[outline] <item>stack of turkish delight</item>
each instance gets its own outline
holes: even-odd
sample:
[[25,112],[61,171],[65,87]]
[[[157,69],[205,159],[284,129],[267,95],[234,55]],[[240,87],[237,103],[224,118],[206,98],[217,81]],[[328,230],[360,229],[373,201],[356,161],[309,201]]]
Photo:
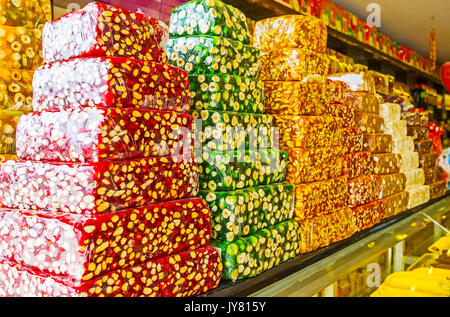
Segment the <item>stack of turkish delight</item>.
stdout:
[[217,249],[210,246],[210,211],[205,201],[194,197],[198,191],[198,169],[190,154],[192,118],[189,114],[189,84],[186,72],[167,64],[161,42],[164,34],[157,21],[144,15],[101,3],[91,3],[82,10],[73,12],[45,25],[43,35],[44,65],[36,71],[33,84],[35,113],[23,116],[18,125],[17,148],[20,159],[5,162],[0,167],[0,202],[4,208],[0,210],[0,273],[0,296],[194,296],[218,286],[222,267]]
[[390,152],[392,145],[392,136],[382,133],[383,118],[379,114],[379,103],[375,93],[375,84],[372,76],[367,73],[345,73],[330,75],[328,78],[334,81],[341,81],[347,84],[348,90],[345,94],[345,102],[342,106],[343,110],[341,111],[347,133],[353,136],[351,146],[346,148],[347,154],[344,161],[344,174],[348,175],[348,205],[352,210],[355,231],[360,231],[371,227],[385,218],[386,208],[384,201],[378,200],[383,197],[384,176],[380,176],[380,166],[375,162],[376,158]]
[[447,187],[446,183],[443,179],[443,169],[439,165],[439,155],[433,151],[433,141],[429,139],[428,114],[427,112],[417,111],[412,111],[404,115],[409,117],[411,123],[408,127],[408,135],[414,138],[415,149],[419,156],[419,164],[424,170],[424,184],[430,187],[430,199],[434,199],[444,195]]
[[200,166],[200,196],[207,201],[211,210],[211,218],[213,245],[220,249],[224,267],[222,278],[234,280],[255,276],[298,254],[300,246],[298,224],[292,219],[294,200],[294,186],[285,182],[287,152],[277,150],[273,125],[273,117],[264,113],[263,83],[257,79],[259,67],[259,50],[249,45],[250,38],[245,15],[235,8],[217,0],[189,1],[175,8],[171,14],[170,37],[167,48],[170,63],[186,70],[189,76],[191,91],[191,112],[195,120],[195,157]]
[[42,32],[43,24],[52,18],[51,0],[25,0],[21,1],[9,0],[1,0],[0,5],[0,161],[17,158],[15,148],[16,126],[21,116],[26,112],[32,111],[32,82],[34,70],[42,64]]
[[[422,149],[420,150],[424,153],[420,155],[419,151],[415,150],[415,139],[420,140],[426,140],[428,137],[428,118],[420,113],[408,111],[406,112],[402,112],[401,116],[407,125],[407,136],[396,140],[396,152],[402,154],[402,164],[401,168],[407,178],[407,189],[409,196],[408,209],[411,209],[425,203],[430,200],[430,187],[425,184],[425,170],[434,164],[427,160],[432,156],[425,153],[426,151]],[[424,158],[428,162],[423,162]]]
[[[387,154],[374,155],[374,163],[376,167],[376,172],[382,177],[382,191],[379,198],[385,202],[386,208],[386,217],[394,216],[407,210],[408,205],[409,195],[405,188],[411,188],[411,184],[414,184],[414,180],[417,176],[417,172],[413,169],[412,172],[401,172],[402,164],[402,155],[399,153],[385,153]],[[381,103],[379,111],[384,120],[382,128],[385,134],[391,135],[393,140],[406,137],[407,135],[407,124],[405,120],[401,120],[401,105],[394,103]]]
[[342,120],[330,111],[330,104],[342,102],[345,84],[330,82],[324,77],[328,70],[328,59],[324,53],[327,41],[327,28],[319,19],[297,15],[288,15],[260,21],[256,23],[254,40],[255,45],[263,50],[260,77],[264,82],[267,111],[274,116],[279,132],[280,147],[287,151],[289,158],[287,181],[295,184],[295,217],[301,226],[301,252],[309,252],[347,238],[353,234],[351,216],[351,212],[347,207],[347,177],[342,175],[343,154],[342,145]]

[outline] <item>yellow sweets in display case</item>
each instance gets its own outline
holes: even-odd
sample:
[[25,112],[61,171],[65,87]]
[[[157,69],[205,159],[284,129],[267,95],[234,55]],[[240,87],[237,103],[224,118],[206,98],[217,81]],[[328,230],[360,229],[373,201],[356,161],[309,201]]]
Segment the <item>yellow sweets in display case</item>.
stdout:
[[12,109],[24,111],[32,111],[32,99],[33,93],[32,89],[33,71],[4,68],[0,68],[0,109]]

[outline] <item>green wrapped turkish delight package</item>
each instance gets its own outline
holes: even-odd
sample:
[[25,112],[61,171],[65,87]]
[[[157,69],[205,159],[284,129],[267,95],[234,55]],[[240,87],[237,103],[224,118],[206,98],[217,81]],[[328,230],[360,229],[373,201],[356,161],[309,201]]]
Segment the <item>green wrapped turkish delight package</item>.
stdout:
[[203,156],[208,155],[212,151],[255,150],[273,148],[276,142],[275,131],[272,124],[273,116],[262,114],[253,114],[205,110],[199,111],[195,110],[191,112],[194,119],[196,119],[194,128],[195,142],[195,154],[197,161],[201,161]]
[[200,189],[211,191],[229,191],[263,185],[268,185],[274,183],[280,183],[284,181],[286,177],[288,154],[284,151],[272,150],[251,151],[230,151],[226,152],[216,151],[211,152],[211,157],[207,157],[203,156],[203,162],[199,164],[200,182]]
[[300,229],[300,224],[294,220],[290,220],[278,224],[269,228],[263,229],[245,237],[240,238],[232,242],[213,241],[212,246],[220,249],[223,266],[222,279],[231,280],[235,281],[241,279],[258,275],[296,256],[300,253],[300,244],[301,240]]
[[209,35],[227,38],[249,44],[250,38],[246,16],[239,10],[218,0],[201,0],[199,1],[190,1],[174,8],[170,18],[170,27],[169,29],[170,37],[174,38],[183,36],[202,35]]
[[287,220],[292,219],[294,204],[294,185],[285,183],[254,187],[246,189],[224,192],[218,192],[200,191],[199,195],[208,203],[211,211],[211,216],[212,238],[230,242],[238,238]]
[[200,110],[210,110],[227,111],[251,113],[264,113],[264,95],[263,90],[264,86],[263,82],[256,79],[245,77],[223,74],[193,75],[189,76],[191,92],[191,109]]
[[259,57],[260,53],[258,49],[244,44],[240,42],[213,36],[193,36],[189,37],[172,38],[168,40],[166,49],[169,59],[169,63],[186,71],[188,75],[211,74],[218,74],[218,73],[242,76],[256,78],[259,68]]

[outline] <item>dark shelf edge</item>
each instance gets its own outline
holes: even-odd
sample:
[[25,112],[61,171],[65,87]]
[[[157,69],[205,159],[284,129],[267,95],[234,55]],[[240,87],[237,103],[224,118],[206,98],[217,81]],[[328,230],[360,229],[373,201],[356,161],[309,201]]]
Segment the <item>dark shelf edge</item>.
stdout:
[[450,196],[450,191],[447,191],[445,195],[439,198],[430,201],[422,205],[393,217],[386,219],[373,227],[364,231],[358,233],[347,239],[334,244],[322,249],[317,250],[310,253],[300,255],[293,259],[287,261],[274,268],[255,277],[242,280],[235,282],[225,281],[220,284],[218,288],[204,295],[208,297],[246,297],[280,280],[318,262],[323,259],[336,253],[349,246],[409,217],[414,214],[420,212],[424,209]]
[[[371,54],[375,59],[389,63],[396,68],[406,71],[413,72],[430,81],[441,86],[443,89],[443,86],[439,78],[418,69],[404,62],[394,58],[387,54],[356,39],[329,27],[328,28],[328,32],[329,36],[346,45],[357,47]],[[250,18],[255,20],[259,20],[275,16],[294,14],[302,14],[272,0],[269,1],[265,0],[224,0],[224,2],[236,7],[242,11]]]

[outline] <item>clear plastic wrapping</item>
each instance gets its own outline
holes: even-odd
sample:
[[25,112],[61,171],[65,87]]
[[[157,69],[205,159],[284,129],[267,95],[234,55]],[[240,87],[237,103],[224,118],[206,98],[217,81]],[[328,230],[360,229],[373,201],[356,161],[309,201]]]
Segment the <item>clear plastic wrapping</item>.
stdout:
[[266,81],[300,81],[309,75],[319,75],[323,76],[327,74],[329,61],[326,55],[312,51],[292,48],[281,48],[276,50],[262,53],[261,56],[261,66],[259,74],[259,79]]
[[336,80],[344,82],[348,85],[350,91],[357,92],[366,92],[373,95],[375,94],[375,83],[373,77],[367,73],[363,72],[358,73],[341,73],[329,75],[328,79],[335,81]]
[[406,153],[415,151],[414,146],[414,141],[412,137],[406,136],[406,137],[395,139],[394,138],[393,143],[392,152],[395,153]]
[[256,79],[245,77],[223,74],[190,75],[189,79],[191,91],[191,108],[197,110],[206,110],[229,111],[251,113],[264,113],[265,108],[264,101],[264,86],[263,82]]
[[348,91],[345,95],[345,102],[348,103],[353,104],[356,110],[355,111],[375,114],[379,114],[380,109],[380,105],[379,101],[375,95],[371,93],[363,92],[356,92]]
[[390,135],[395,139],[401,138],[407,136],[407,128],[406,121],[402,120],[397,120],[399,121],[392,121],[388,123],[385,122],[382,127],[383,132]]
[[439,181],[430,185],[430,199],[435,199],[445,195],[445,194],[447,190],[447,182],[440,180],[442,181]]
[[423,186],[425,183],[425,176],[424,169],[420,168],[415,168],[403,173],[406,175],[406,189],[410,189],[414,188],[418,186]]
[[365,176],[370,175],[374,173],[374,161],[370,152],[357,152],[355,153],[351,153],[344,156],[343,167],[343,175],[347,176],[350,180],[361,176]]
[[368,203],[377,200],[380,194],[381,190],[381,177],[376,175],[367,175],[369,176],[364,176],[348,181],[348,205],[350,208],[354,208],[358,206],[367,204]]
[[338,177],[342,175],[343,159],[342,147],[326,147],[324,148],[294,148],[286,149],[289,159],[289,163],[287,168],[286,181],[295,185],[325,180]]
[[392,152],[393,148],[393,140],[391,135],[379,133],[364,133],[363,144],[363,151],[367,151],[373,153],[388,153]]
[[295,188],[295,217],[302,223],[304,220],[325,215],[340,209],[347,205],[347,182],[348,180],[346,176],[332,179],[318,182],[296,185]]
[[42,32],[38,29],[30,29],[22,27],[16,27],[0,25],[0,68],[9,68],[27,70],[33,70],[42,64]]
[[362,132],[371,133],[382,133],[382,126],[384,122],[383,118],[380,116],[375,114],[371,114],[359,112],[358,112],[356,113],[355,114],[355,121],[353,126],[361,128]]
[[419,154],[419,164],[420,168],[424,168],[425,169],[434,167],[438,166],[439,155],[437,153],[433,152],[432,153],[426,154]]
[[209,205],[211,212],[211,222],[212,238],[214,239],[231,242],[238,238],[287,220],[291,219],[293,215],[295,193],[294,192],[294,185],[286,183],[280,183],[271,185],[254,187],[235,191],[219,192],[200,191],[199,196],[203,198]]
[[174,8],[170,17],[170,25],[169,32],[171,38],[196,35],[208,35],[222,37],[242,42],[245,44],[250,44],[250,36],[247,24],[246,16],[239,10],[234,7],[217,0],[208,0],[204,1],[190,1]]
[[431,140],[425,140],[423,141],[415,141],[414,144],[415,150],[421,155],[429,154],[433,152],[433,141]]
[[411,170],[411,169],[415,169],[419,167],[419,154],[416,152],[403,152],[405,153],[400,153],[402,158],[401,163],[400,172],[407,172]]
[[344,154],[347,154],[357,152],[361,152],[363,151],[364,139],[364,134],[362,130],[358,128],[345,128],[341,130],[342,138],[342,147],[344,150]]
[[16,154],[16,131],[18,123],[21,117],[24,113],[19,111],[9,110],[0,110],[0,154]]
[[181,155],[190,156],[192,144],[192,117],[188,114],[133,109],[113,108],[104,109],[92,108],[85,108],[81,109],[65,110],[58,112],[44,112],[29,114],[22,117],[17,128],[17,152],[19,157],[25,160],[44,160],[66,162],[97,162],[103,160],[116,160],[131,159],[139,157],[155,157],[175,155]]
[[263,51],[268,51],[281,48],[298,48],[311,50],[323,53],[326,49],[327,45],[327,27],[321,20],[313,17],[301,15],[285,15],[278,17],[273,17],[256,22],[253,38],[254,45]]
[[429,139],[429,127],[427,126],[408,126],[407,129],[407,135],[413,137],[414,139],[415,140],[420,141],[424,141],[428,139]]
[[0,253],[3,259],[75,281],[85,281],[104,274],[118,268],[124,268],[144,263],[150,259],[162,257],[187,250],[191,250],[208,245],[211,237],[210,212],[207,203],[200,199],[194,198],[150,205],[133,209],[126,209],[94,217],[81,215],[70,215],[22,210],[0,209]]
[[11,109],[29,112],[32,111],[32,100],[33,92],[32,87],[33,75],[33,71],[19,70],[5,67],[0,69],[0,109]]
[[331,102],[331,93],[330,89],[331,85],[321,77],[316,79],[315,77],[307,77],[305,81],[264,81],[264,91],[266,112],[273,114],[290,115],[321,115],[325,114],[329,103]]
[[[272,148],[276,140],[276,132],[273,128],[273,116],[264,114],[253,114],[219,111],[204,110],[200,111],[195,110],[190,112],[195,120],[201,120],[201,127],[194,126],[194,136],[196,139],[196,150],[201,144],[202,150],[196,158],[199,162],[203,159],[207,159],[211,151],[255,150]],[[199,127],[201,130],[197,131]]]
[[112,107],[135,108],[167,111],[188,112],[190,103],[190,92],[188,78],[186,72],[166,64],[160,64],[153,62],[140,61],[122,58],[94,57],[77,59],[45,65],[36,70],[33,81],[33,107],[35,111],[52,110],[61,110],[69,108],[92,107]]
[[401,173],[398,173],[394,174],[380,175],[381,181],[381,191],[380,189],[379,199],[382,199],[392,195],[397,194],[405,190],[406,188],[406,178],[405,174]]
[[345,207],[339,210],[334,210],[332,213],[303,221],[301,225],[301,252],[304,253],[310,252],[320,248],[325,247],[334,243],[347,239],[355,233],[354,229],[352,212],[351,209]]
[[400,154],[388,153],[382,154],[372,154],[374,168],[373,170],[374,174],[380,175],[396,173],[399,173],[400,171],[402,157]]
[[53,275],[34,272],[28,269],[9,262],[0,262],[0,295],[4,297],[113,297],[117,296],[128,297],[155,297],[195,296],[213,289],[217,287],[221,277],[222,265],[218,251],[210,246],[194,250],[181,252],[173,255],[151,260],[143,264],[123,269],[117,269],[106,274],[88,281],[68,282],[59,279]]
[[213,151],[209,159],[204,158],[203,162],[199,165],[200,179],[200,189],[210,191],[229,191],[262,185],[268,185],[274,183],[281,183],[285,180],[288,160],[288,156],[285,151],[269,150],[261,150],[259,151],[231,151],[227,152]]
[[300,224],[294,220],[290,220],[275,225],[275,226],[260,230],[254,233],[231,242],[214,241],[212,245],[220,249],[223,267],[222,279],[236,281],[236,280],[256,276],[272,268],[289,259],[297,256],[300,252],[301,237],[300,236]]
[[381,221],[386,217],[386,205],[385,201],[374,201],[367,204],[359,206],[360,207],[353,208],[353,217],[355,232],[357,232],[368,229],[372,227]]
[[0,203],[6,208],[39,209],[65,213],[86,214],[98,214],[116,211],[120,209],[138,207],[157,202],[186,198],[196,196],[198,189],[198,167],[191,159],[173,156],[169,157],[152,158],[110,162],[88,163],[83,164],[27,161],[7,161],[0,165]]
[[0,25],[19,26],[31,28],[36,28],[40,25],[52,19],[52,7],[51,0],[0,0]]
[[425,185],[430,185],[434,183],[439,182],[443,180],[443,168],[439,166],[434,167],[425,169],[424,168],[425,180]]
[[383,203],[385,206],[385,216],[386,218],[394,216],[399,214],[407,210],[409,195],[407,191],[403,191],[403,192],[387,197],[383,199]]
[[260,51],[252,46],[246,45],[241,42],[214,36],[193,36],[191,37],[170,38],[168,42],[166,48],[169,60],[171,64],[184,70],[190,75],[211,74],[216,74],[220,73],[224,74],[235,75],[253,78],[257,76],[260,64],[259,59]]
[[408,209],[412,209],[416,207],[429,201],[430,199],[430,186],[426,185],[422,185],[424,186],[419,186],[406,190],[409,194]]
[[97,2],[93,2],[86,5],[83,9],[71,12],[54,21],[47,23],[43,30],[43,54],[45,63],[49,63],[79,57],[104,56],[126,57],[138,60],[145,60],[166,63],[167,59],[163,48],[160,44],[164,36],[164,31],[160,26],[158,21],[144,14],[131,12],[113,5]]
[[303,116],[281,115],[274,115],[276,125],[279,129],[280,136],[279,141],[280,146],[289,148],[316,147],[327,147],[342,145],[342,135],[341,131],[342,125],[342,121],[334,117],[322,116]]
[[380,106],[379,115],[383,117],[385,123],[390,123],[392,122],[401,120],[401,107],[399,104],[391,103],[381,103]]

